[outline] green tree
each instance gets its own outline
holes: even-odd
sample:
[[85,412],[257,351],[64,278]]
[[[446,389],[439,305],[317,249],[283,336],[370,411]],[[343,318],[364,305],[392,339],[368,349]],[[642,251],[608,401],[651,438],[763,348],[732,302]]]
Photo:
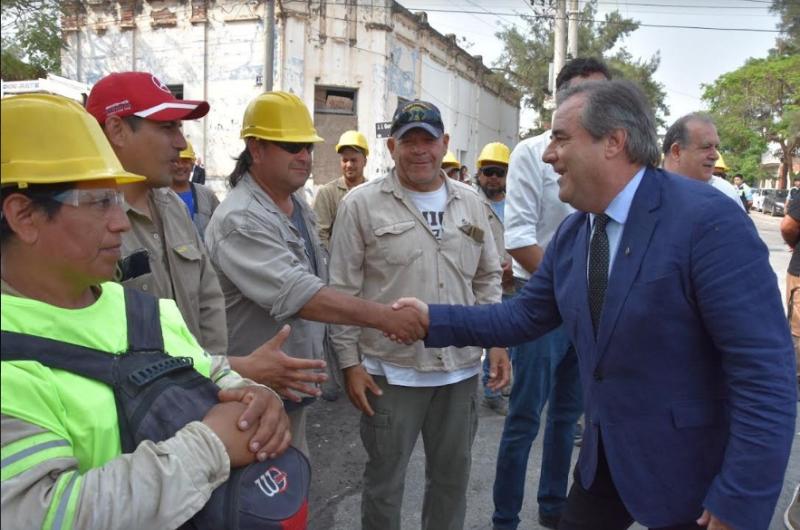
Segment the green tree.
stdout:
[[63,44],[59,25],[60,3],[55,0],[0,0],[2,27],[0,51],[0,76],[6,80],[16,80],[44,76],[47,72],[60,73],[60,55]]
[[781,31],[781,35],[776,39],[776,46],[771,52],[772,55],[790,55],[800,53],[800,3],[796,0],[773,0],[770,11],[779,15],[781,19],[777,27]]
[[800,155],[800,54],[755,59],[750,59],[739,69],[722,75],[713,84],[704,86],[703,100],[708,103],[710,112],[715,118],[720,136],[724,139],[724,154],[729,166],[749,178],[765,176],[760,168],[761,156],[771,144],[779,146],[782,170],[779,176],[785,184],[794,158]]
[[[550,95],[548,86],[549,66],[553,56],[554,42],[554,13],[551,7],[531,6],[535,14],[525,18],[525,27],[507,26],[495,35],[504,42],[504,52],[495,64],[496,70],[502,73],[509,82],[525,95],[524,104],[535,110],[540,117],[540,123],[544,124],[550,121],[552,111],[544,107]],[[660,63],[660,56],[656,54],[648,60],[635,59],[620,43],[628,35],[640,27],[636,21],[624,18],[617,10],[607,14],[602,21],[595,21],[597,0],[591,0],[585,4],[579,17],[578,44],[579,55],[585,57],[603,57],[615,77],[622,77],[636,81],[642,86],[654,107],[659,124],[663,126],[663,118],[668,112],[665,102],[666,95],[663,86],[652,78]],[[535,128],[526,134],[534,134],[538,132]]]

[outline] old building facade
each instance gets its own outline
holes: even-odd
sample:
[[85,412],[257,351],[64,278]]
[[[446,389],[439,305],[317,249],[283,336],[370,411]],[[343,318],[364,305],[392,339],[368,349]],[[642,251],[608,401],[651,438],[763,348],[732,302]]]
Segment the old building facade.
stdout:
[[[519,94],[492,73],[480,60],[457,46],[455,37],[442,35],[428,25],[425,13],[412,13],[393,0],[281,0],[276,2],[273,47],[273,89],[295,92],[307,103],[324,143],[315,150],[314,181],[318,186],[340,175],[334,147],[340,133],[354,127],[364,132],[372,148],[367,170],[370,177],[385,174],[392,165],[379,125],[389,121],[399,100],[418,98],[432,101],[441,109],[453,152],[472,170],[481,146],[495,140],[513,146],[518,139]],[[75,0],[66,2],[62,23],[66,45],[62,55],[62,72],[66,77],[90,84],[112,71],[141,70],[154,72],[183,98],[208,99],[212,110],[205,119],[186,123],[183,129],[203,159],[210,177],[218,177],[215,187],[221,191],[222,181],[243,146],[238,133],[245,105],[263,89],[267,49],[266,1],[226,0]]]

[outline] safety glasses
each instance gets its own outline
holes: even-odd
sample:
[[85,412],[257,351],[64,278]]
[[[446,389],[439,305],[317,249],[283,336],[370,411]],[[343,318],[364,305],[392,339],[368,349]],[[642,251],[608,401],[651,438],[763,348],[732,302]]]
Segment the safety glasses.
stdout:
[[291,154],[296,154],[300,153],[303,149],[307,150],[310,155],[313,151],[314,147],[313,143],[282,142],[273,141],[271,142],[280,148],[285,151]]
[[79,207],[84,206],[99,213],[105,214],[114,206],[120,206],[124,204],[124,195],[120,190],[113,189],[96,188],[98,189],[71,189],[56,194],[52,196],[52,200],[75,207]]

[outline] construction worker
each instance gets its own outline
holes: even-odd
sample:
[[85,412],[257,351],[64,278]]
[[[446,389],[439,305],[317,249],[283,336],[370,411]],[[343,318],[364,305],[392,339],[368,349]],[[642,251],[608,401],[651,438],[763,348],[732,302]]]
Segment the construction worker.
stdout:
[[171,189],[176,192],[186,205],[189,214],[198,231],[201,239],[203,239],[206,227],[213,212],[219,204],[219,200],[214,192],[204,185],[193,182],[190,179],[195,166],[196,156],[191,143],[187,141],[187,147],[179,153],[178,170],[173,177]]
[[320,188],[315,199],[313,209],[317,216],[319,237],[322,243],[328,248],[331,234],[339,203],[348,191],[365,182],[364,171],[369,153],[366,137],[361,133],[355,130],[348,130],[341,135],[335,149],[340,156],[340,162],[342,174],[339,178],[326,184]]
[[[229,178],[230,192],[214,213],[206,231],[206,243],[212,261],[217,270],[226,300],[231,355],[245,355],[290,324],[295,330],[282,347],[291,356],[301,359],[323,359],[328,355],[325,350],[326,322],[374,327],[403,341],[413,341],[422,337],[419,316],[412,310],[399,315],[388,306],[342,294],[326,286],[328,278],[328,252],[320,242],[314,217],[302,194],[303,186],[310,174],[314,144],[324,141],[316,133],[307,107],[295,94],[276,91],[261,94],[250,102],[244,112],[241,135],[245,145]],[[305,432],[306,406],[314,400],[307,391],[291,397],[295,403],[288,403],[294,445],[308,455]],[[246,369],[239,372],[259,381],[263,374]]]
[[[160,298],[169,298],[175,301],[187,325],[202,347],[210,353],[225,354],[228,350],[225,300],[214,268],[210,262],[203,243],[180,198],[169,188],[178,167],[179,153],[188,147],[181,130],[181,120],[201,118],[210,110],[207,101],[176,100],[163,82],[152,74],[141,72],[124,72],[107,75],[95,84],[86,102],[87,109],[99,122],[115,153],[126,170],[145,176],[147,180],[124,186],[125,206],[132,229],[122,234],[122,257],[116,279],[126,286],[136,288]],[[255,350],[262,341],[251,347],[252,356],[230,359],[233,369],[260,383],[268,385],[286,397],[293,395],[291,389],[316,393],[312,385],[324,381],[325,375],[308,371],[324,367],[323,361],[294,359],[282,354],[271,357],[263,349]],[[289,334],[287,329],[278,338],[278,344]]]
[[124,187],[126,210],[132,229],[123,235],[123,246],[119,280],[123,285],[137,288],[157,297],[175,300],[189,328],[202,346],[209,352],[221,354],[227,350],[227,333],[224,300],[215,272],[209,261],[197,230],[186,213],[185,205],[169,188],[176,172],[180,152],[188,147],[180,128],[182,120],[201,118],[209,112],[209,105],[206,101],[177,100],[162,81],[152,74],[141,72],[112,73],[94,84],[86,103],[87,110],[99,121],[115,153],[126,170],[145,176],[147,180]]
[[[191,334],[172,299],[158,302],[162,341],[168,353],[192,359],[193,369],[222,386],[221,401],[199,421],[190,422],[162,442],[141,441],[130,454],[122,455],[115,394],[111,387],[64,369],[53,369],[35,360],[17,361],[7,339],[8,333],[111,353],[128,350],[124,288],[111,281],[123,248],[122,236],[130,227],[119,186],[144,182],[144,177],[124,171],[95,120],[76,102],[57,96],[32,94],[1,100],[2,147],[0,240],[2,247],[2,302],[3,360],[0,375],[0,408],[2,412],[2,515],[4,528],[78,528],[83,529],[178,528],[204,506],[214,490],[227,480],[231,469],[282,451],[288,446],[288,419],[276,394],[231,372],[224,357],[207,355]],[[55,348],[45,348],[52,357]]]
[[[501,259],[503,296],[511,296],[514,292],[514,285],[511,267],[511,258],[505,249],[504,236],[504,213],[506,178],[511,150],[504,144],[500,142],[493,142],[483,146],[476,163],[477,169],[476,182],[479,194],[490,208],[489,218],[498,253]],[[489,378],[489,355],[485,355],[483,362],[483,374],[482,378],[484,389],[482,404],[500,415],[506,416],[508,412],[508,404],[503,394],[506,389],[491,390],[487,385]]]
[[[421,298],[467,304],[489,304],[500,299],[500,267],[485,205],[472,188],[446,177],[440,166],[449,142],[439,109],[430,102],[415,100],[399,104],[393,116],[387,146],[395,164],[390,174],[370,181],[352,192],[343,200],[332,240],[330,286],[386,304],[409,292]],[[467,503],[471,450],[477,424],[475,393],[482,351],[478,347],[427,349],[420,343],[398,346],[374,331],[333,325],[331,338],[345,375],[347,394],[354,406],[363,412],[360,425],[361,439],[368,456],[364,472],[361,517],[362,530],[399,530],[407,466],[417,438],[424,439],[425,479],[408,485],[425,489],[421,512],[421,529],[452,530],[463,528]],[[493,351],[491,387],[503,387],[507,381],[509,365],[505,351]]]
[[459,181],[462,181],[461,176],[461,165],[460,163],[452,151],[448,150],[443,158],[441,167],[445,172],[449,178]]
[[729,169],[727,165],[724,160],[723,156],[717,151],[718,157],[713,170],[712,175],[727,180],[727,173]]

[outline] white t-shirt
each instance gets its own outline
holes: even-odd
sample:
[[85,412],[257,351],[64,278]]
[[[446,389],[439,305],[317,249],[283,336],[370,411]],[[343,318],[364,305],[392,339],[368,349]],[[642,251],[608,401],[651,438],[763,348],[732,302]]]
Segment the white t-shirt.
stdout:
[[[515,249],[535,245],[545,250],[560,224],[574,209],[559,199],[558,175],[551,165],[542,161],[542,155],[549,143],[551,134],[549,130],[538,136],[521,141],[513,150],[510,157],[506,187],[506,201],[503,224],[506,249]],[[531,275],[514,259],[512,264],[513,276],[522,279],[528,279]]]
[[435,237],[440,241],[444,229],[443,222],[444,213],[447,201],[447,188],[443,183],[438,189],[430,192],[419,192],[406,189],[406,192],[412,202],[420,212],[428,224]]
[[[412,387],[430,387],[454,384],[469,378],[479,373],[481,367],[480,362],[473,366],[449,372],[443,371],[422,372],[410,367],[401,367],[373,357],[365,356],[363,362],[363,366],[369,374],[384,376],[390,385]],[[443,218],[447,200],[447,188],[443,184],[439,189],[429,192],[421,192],[405,190],[411,201],[418,209],[428,224],[435,237],[440,240],[444,229]]]

